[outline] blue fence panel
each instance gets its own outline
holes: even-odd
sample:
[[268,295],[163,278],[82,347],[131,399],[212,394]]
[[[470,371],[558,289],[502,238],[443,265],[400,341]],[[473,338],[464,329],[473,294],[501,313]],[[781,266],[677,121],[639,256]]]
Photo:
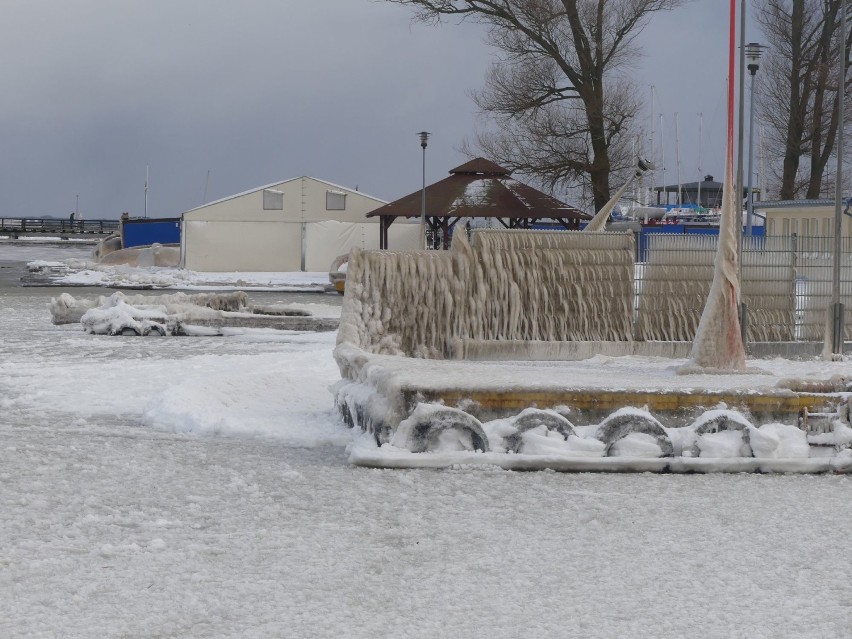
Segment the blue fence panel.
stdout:
[[[678,234],[687,234],[718,235],[719,231],[719,227],[713,226],[692,226],[681,224],[663,224],[656,226],[643,226],[638,238],[638,261],[642,262],[646,261],[647,241],[647,237],[651,234],[657,233]],[[763,238],[765,234],[765,227],[761,226],[753,226],[752,231],[752,236],[756,238]],[[745,237],[745,228],[742,235]],[[758,240],[758,245],[760,245],[761,240]]]
[[180,226],[180,218],[165,218],[159,219],[149,218],[145,219],[126,220],[123,225],[123,246],[127,248],[141,246],[147,246],[155,243],[164,244],[180,244],[181,239]]

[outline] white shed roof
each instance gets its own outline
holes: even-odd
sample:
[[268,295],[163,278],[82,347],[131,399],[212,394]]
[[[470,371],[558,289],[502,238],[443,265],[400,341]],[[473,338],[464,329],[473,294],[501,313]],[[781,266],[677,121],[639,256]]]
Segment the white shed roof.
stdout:
[[387,204],[387,201],[368,194],[321,179],[308,176],[301,176],[257,187],[213,201],[204,204],[185,211],[186,213],[241,197],[253,193],[267,189],[271,189],[293,181],[304,179],[312,180],[326,185],[331,188],[340,190],[347,193],[353,193],[375,200],[381,204]]

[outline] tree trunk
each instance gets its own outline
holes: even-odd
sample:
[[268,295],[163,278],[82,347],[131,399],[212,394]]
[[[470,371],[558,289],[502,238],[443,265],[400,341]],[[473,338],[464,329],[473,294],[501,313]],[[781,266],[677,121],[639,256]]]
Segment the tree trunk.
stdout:
[[803,134],[803,119],[801,115],[802,102],[801,97],[801,85],[802,59],[803,3],[794,1],[791,19],[791,74],[790,81],[789,114],[785,144],[780,199],[785,200],[795,199],[796,183],[801,154],[801,142]]

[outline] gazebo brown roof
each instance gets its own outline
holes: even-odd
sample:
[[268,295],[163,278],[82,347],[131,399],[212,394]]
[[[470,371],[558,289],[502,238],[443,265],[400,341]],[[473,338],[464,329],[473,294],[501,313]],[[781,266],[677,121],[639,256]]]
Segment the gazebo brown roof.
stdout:
[[[496,218],[505,228],[529,228],[538,221],[554,222],[568,229],[578,229],[581,222],[591,219],[590,215],[528,185],[513,179],[509,170],[483,158],[475,158],[451,170],[449,176],[425,188],[426,222],[433,235],[433,245],[437,244],[438,231],[442,232],[444,246],[448,245],[451,228],[462,218]],[[420,218],[422,203],[422,190],[418,190],[372,211],[367,217],[380,217],[380,246],[387,249],[387,230],[397,217]]]

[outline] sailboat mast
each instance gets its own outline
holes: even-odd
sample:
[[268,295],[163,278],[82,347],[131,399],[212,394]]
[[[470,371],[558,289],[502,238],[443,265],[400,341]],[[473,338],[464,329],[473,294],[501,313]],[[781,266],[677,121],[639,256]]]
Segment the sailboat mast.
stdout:
[[666,190],[666,183],[665,154],[664,132],[663,119],[663,114],[659,113],[660,123],[661,149],[661,160],[662,182],[662,186],[666,201],[665,204],[668,205],[668,193]]
[[701,186],[703,181],[702,160],[702,140],[703,118],[703,112],[698,112],[699,120],[698,149],[698,172],[699,174],[698,181],[696,204],[701,209]]
[[[657,159],[655,152],[655,120],[654,116],[655,110],[655,86],[651,85],[651,91],[650,136],[650,156],[654,166],[662,164],[657,161]],[[650,180],[651,184],[650,188],[652,189],[656,184],[656,171],[654,167],[650,172],[651,176]]]
[[766,188],[765,167],[764,128],[762,124],[758,129],[758,188],[760,192],[761,201],[767,199]]
[[681,164],[679,148],[679,115],[676,111],[675,116],[675,130],[676,152],[676,163],[677,185],[677,205],[679,209],[682,205],[681,172]]
[[207,193],[209,181],[210,173],[210,169],[208,169],[207,172],[205,180],[203,195],[203,199],[202,204],[206,204],[207,202]]
[[149,167],[150,166],[146,165],[146,175],[144,189],[144,217],[147,218],[148,202],[148,193],[149,171]]

